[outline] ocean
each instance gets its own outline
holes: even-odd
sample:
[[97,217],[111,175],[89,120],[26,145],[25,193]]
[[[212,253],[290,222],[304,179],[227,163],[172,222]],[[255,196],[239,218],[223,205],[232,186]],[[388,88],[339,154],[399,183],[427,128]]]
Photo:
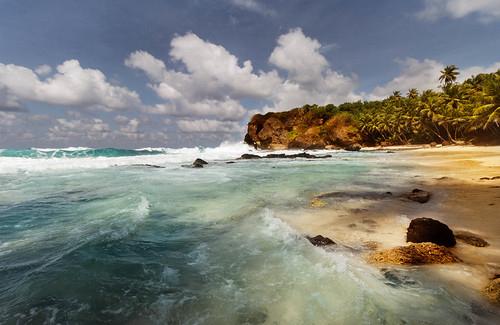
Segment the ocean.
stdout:
[[[448,324],[487,324],[499,314],[479,304],[478,297],[447,286],[431,276],[427,269],[401,268],[382,269],[365,264],[360,247],[339,247],[327,250],[313,246],[279,216],[311,210],[309,202],[314,195],[327,191],[368,190],[397,190],[405,187],[412,174],[412,163],[398,157],[398,153],[370,152],[317,151],[332,154],[332,159],[296,159],[234,160],[242,154],[259,152],[242,144],[225,143],[216,148],[147,148],[135,150],[76,148],[54,149],[0,150],[0,323],[7,324]],[[207,160],[210,164],[200,169],[181,167],[197,158]]]

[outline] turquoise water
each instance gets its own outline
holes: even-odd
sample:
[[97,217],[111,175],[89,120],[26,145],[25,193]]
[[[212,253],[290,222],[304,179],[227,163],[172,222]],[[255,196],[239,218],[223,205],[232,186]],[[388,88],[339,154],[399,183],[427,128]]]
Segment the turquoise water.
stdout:
[[[239,161],[226,165],[228,159],[250,150],[239,146],[219,149],[184,149],[151,156],[131,156],[116,158],[0,158],[0,319],[0,323],[14,324],[387,324],[453,324],[488,323],[498,315],[497,311],[478,306],[478,301],[440,285],[423,271],[396,269],[405,281],[391,281],[378,269],[366,265],[355,251],[340,248],[330,252],[314,247],[275,215],[307,207],[311,195],[319,192],[350,189],[354,186],[376,189],[383,183],[390,189],[402,186],[411,169],[403,162],[389,163],[385,153],[333,153],[334,158],[311,161],[297,160]],[[210,160],[208,168],[192,169],[179,167],[195,157]],[[131,166],[138,163],[160,164],[163,169]]]
[[134,149],[136,150],[128,149],[104,148],[93,149],[95,148],[74,148],[52,149],[44,149],[33,148],[24,150],[14,149],[0,149],[0,157],[9,157],[32,158],[72,158],[95,157],[123,157],[130,156],[153,155],[166,153],[161,149]]

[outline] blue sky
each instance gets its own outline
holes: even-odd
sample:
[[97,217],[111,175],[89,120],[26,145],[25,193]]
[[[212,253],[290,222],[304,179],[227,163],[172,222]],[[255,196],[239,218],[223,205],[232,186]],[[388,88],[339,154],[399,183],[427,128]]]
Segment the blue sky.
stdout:
[[0,147],[21,147],[104,146],[127,147],[215,145],[222,141],[242,139],[245,124],[251,115],[257,112],[288,109],[308,103],[320,104],[381,98],[395,90],[436,88],[440,68],[446,64],[457,64],[461,69],[463,78],[485,71],[500,69],[500,1],[496,0],[363,0],[340,0],[320,1],[285,0],[267,1],[262,0],[106,1],[100,0],[70,1],[0,0]]

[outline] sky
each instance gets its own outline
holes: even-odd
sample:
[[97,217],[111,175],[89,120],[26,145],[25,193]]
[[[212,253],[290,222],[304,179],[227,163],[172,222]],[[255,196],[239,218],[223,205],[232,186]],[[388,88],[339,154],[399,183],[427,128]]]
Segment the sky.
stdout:
[[475,74],[500,70],[500,0],[233,0],[0,0],[0,148],[111,147],[129,148],[214,146],[224,141],[237,141],[243,138],[247,123],[253,114],[271,111],[282,111],[308,104],[322,104],[381,99],[396,90],[404,92],[413,87],[421,90],[437,88],[439,72],[445,65],[454,64],[460,68],[462,80]]

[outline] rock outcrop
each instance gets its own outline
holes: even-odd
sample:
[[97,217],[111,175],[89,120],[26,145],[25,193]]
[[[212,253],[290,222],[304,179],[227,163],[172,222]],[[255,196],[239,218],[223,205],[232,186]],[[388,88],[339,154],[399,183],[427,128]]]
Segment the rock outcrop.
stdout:
[[407,230],[407,242],[418,243],[429,242],[444,246],[449,247],[455,246],[456,242],[454,235],[450,228],[446,225],[436,220],[429,218],[416,218],[410,222],[410,224]]
[[394,264],[405,265],[437,264],[442,264],[460,262],[460,259],[453,254],[445,247],[437,245],[436,244],[427,242],[428,243],[411,244],[407,246],[403,246],[373,253],[368,256],[368,261],[372,263]]
[[361,137],[352,117],[346,114],[342,114],[330,115],[326,112],[305,106],[301,108],[297,108],[287,112],[268,113],[264,115],[258,114],[254,116],[248,124],[247,133],[245,137],[245,142],[258,148],[265,149],[298,149],[351,148],[355,150],[360,150]]

